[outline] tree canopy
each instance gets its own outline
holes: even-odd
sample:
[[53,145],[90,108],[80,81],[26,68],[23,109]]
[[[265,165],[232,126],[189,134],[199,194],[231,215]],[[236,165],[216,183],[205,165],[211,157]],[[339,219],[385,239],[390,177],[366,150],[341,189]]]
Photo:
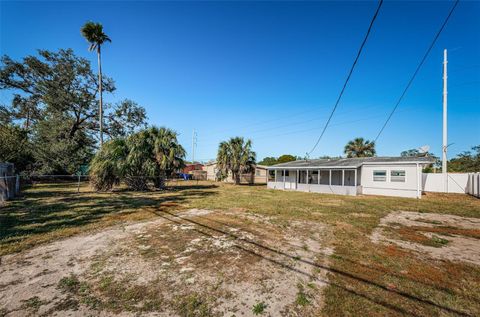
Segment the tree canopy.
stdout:
[[454,158],[449,161],[447,166],[449,172],[480,172],[480,145],[472,147],[473,153],[470,151],[466,151],[458,155]]
[[264,165],[269,166],[281,163],[284,163],[297,160],[298,158],[295,156],[288,154],[284,154],[277,158],[275,157],[265,157],[262,161],[258,162],[258,165]]
[[[56,52],[39,50],[37,56],[28,56],[17,62],[6,55],[1,58],[0,75],[0,89],[11,90],[13,95],[11,105],[0,105],[0,120],[4,128],[3,133],[10,137],[1,144],[19,143],[18,137],[22,136],[22,144],[27,144],[28,152],[19,156],[24,158],[29,157],[29,162],[16,165],[20,169],[26,169],[38,173],[74,173],[80,164],[86,164],[91,158],[97,143],[98,120],[96,118],[98,114],[97,100],[98,88],[98,77],[93,73],[88,60],[75,55],[72,49],[62,49]],[[145,109],[129,99],[112,104],[106,104],[105,132],[112,138],[125,136],[145,125],[146,118]],[[103,91],[111,93],[116,89],[113,80],[108,77],[103,77]],[[2,150],[3,156],[17,155],[7,148],[7,155]],[[8,160],[15,162],[24,160],[18,157]],[[10,133],[20,128],[23,132]]]
[[112,189],[115,184],[123,180],[130,189],[137,190],[147,190],[150,182],[157,188],[162,188],[164,185],[164,180],[184,167],[185,150],[178,142],[176,132],[167,128],[162,127],[160,128],[152,127],[147,129],[137,132],[125,138],[119,138],[106,142],[96,154],[91,163],[90,170],[91,183],[95,189],[103,191]]
[[234,137],[227,141],[222,141],[219,145],[217,156],[217,166],[219,169],[223,178],[227,177],[230,172],[236,185],[239,184],[241,174],[244,173],[253,172],[255,166],[256,154],[252,149],[252,144],[251,140],[245,140],[241,137]]
[[348,142],[345,146],[344,151],[348,158],[361,157],[370,157],[375,156],[376,152],[375,147],[375,143],[374,141],[364,140],[365,139],[360,137]]

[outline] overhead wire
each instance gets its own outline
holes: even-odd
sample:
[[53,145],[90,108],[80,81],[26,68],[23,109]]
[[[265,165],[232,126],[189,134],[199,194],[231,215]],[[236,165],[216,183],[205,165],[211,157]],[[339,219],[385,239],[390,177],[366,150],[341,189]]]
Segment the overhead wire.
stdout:
[[459,2],[459,0],[456,0],[449,12],[443,23],[433,39],[433,40],[424,55],[417,67],[415,71],[408,82],[400,97],[387,118],[382,127],[378,133],[374,141],[376,143],[382,133],[390,120],[403,99],[418,73],[423,65],[429,54],[446,25],[453,13]]
[[330,122],[339,104],[345,90],[357,63],[361,54],[370,34],[373,27],[375,21],[383,4],[383,0],[380,0],[378,4],[377,8],[370,22],[369,27],[365,35],[360,47],[358,51],[355,59],[351,67],[347,77],[342,88],[334,106],[326,122],[320,135],[315,143],[313,147],[307,154],[308,156],[315,150],[322,138],[329,125]]

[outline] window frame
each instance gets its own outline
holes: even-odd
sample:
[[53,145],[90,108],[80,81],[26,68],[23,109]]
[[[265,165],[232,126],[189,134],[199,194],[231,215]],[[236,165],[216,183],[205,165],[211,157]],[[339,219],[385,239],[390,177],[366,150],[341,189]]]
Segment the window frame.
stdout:
[[[401,182],[405,183],[406,181],[406,170],[390,170],[390,181],[393,182]],[[391,175],[396,172],[403,173],[403,175]]]
[[[373,181],[376,182],[386,182],[387,180],[387,170],[373,170],[372,173]],[[374,175],[379,172],[383,172],[385,174],[383,175]],[[384,179],[381,179],[382,178]]]

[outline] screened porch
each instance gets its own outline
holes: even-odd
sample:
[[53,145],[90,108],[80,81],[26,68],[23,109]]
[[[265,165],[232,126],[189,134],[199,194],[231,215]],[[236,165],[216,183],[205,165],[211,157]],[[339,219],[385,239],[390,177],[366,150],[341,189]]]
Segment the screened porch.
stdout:
[[360,187],[360,169],[356,168],[308,168],[301,169],[273,169],[269,170],[268,187],[274,189],[295,190],[308,192],[329,193],[348,195],[356,195]]

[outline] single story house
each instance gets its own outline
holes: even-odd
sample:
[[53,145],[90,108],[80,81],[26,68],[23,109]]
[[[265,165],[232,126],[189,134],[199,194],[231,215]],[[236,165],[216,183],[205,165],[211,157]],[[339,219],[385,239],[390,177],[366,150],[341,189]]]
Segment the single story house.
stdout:
[[[246,183],[250,184],[254,183],[259,184],[263,183],[263,184],[267,183],[267,166],[260,165],[256,165],[254,173],[246,173],[241,175],[240,183]],[[203,165],[203,170],[207,172],[206,177],[207,180],[217,181],[219,180],[218,175],[219,170],[218,170],[216,162],[212,161],[207,163]],[[224,181],[229,183],[233,183],[232,175],[229,173],[228,177]]]
[[303,191],[307,192],[328,193],[354,196],[358,194],[394,196],[420,198],[422,193],[422,169],[435,162],[434,158],[428,157],[368,157],[362,158],[323,159],[301,160],[279,164],[267,167],[269,173],[267,187],[274,189]]

